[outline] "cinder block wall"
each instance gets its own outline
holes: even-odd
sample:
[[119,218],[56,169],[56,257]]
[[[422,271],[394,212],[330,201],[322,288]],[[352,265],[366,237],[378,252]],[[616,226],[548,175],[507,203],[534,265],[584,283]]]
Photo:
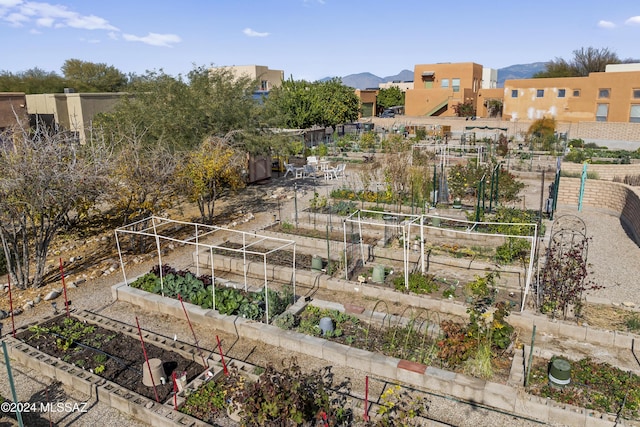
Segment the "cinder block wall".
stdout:
[[[599,181],[600,180],[612,181],[616,176],[622,179],[627,175],[633,176],[634,175],[640,175],[640,164],[634,164],[622,165],[614,164],[610,165],[600,164],[589,164],[587,168],[587,172],[593,172],[597,173]],[[564,162],[562,164],[562,171],[572,174],[581,174],[583,169],[583,164]]]
[[[583,210],[590,208],[604,210],[616,213],[627,226],[633,235],[635,242],[640,245],[640,189],[623,184],[601,180],[587,179],[585,183],[584,193],[582,203]],[[577,207],[579,203],[580,184],[581,180],[577,178],[566,178],[562,177],[560,182],[558,196],[558,205],[574,206]]]

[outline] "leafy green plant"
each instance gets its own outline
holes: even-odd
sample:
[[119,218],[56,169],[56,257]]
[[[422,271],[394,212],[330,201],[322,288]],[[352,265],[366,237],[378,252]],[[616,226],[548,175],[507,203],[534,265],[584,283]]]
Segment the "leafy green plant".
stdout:
[[625,324],[628,330],[633,332],[637,332],[640,331],[640,315],[636,314],[630,314],[625,320]]
[[624,418],[630,418],[637,417],[640,410],[640,377],[634,373],[622,370],[607,363],[599,363],[588,357],[572,363],[571,368],[571,382],[562,389],[553,387],[548,384],[548,363],[534,365],[531,374],[528,391],[534,394],[560,402],[604,412],[620,414]]
[[377,412],[379,418],[375,425],[383,427],[392,427],[399,426],[406,427],[423,425],[424,419],[419,419],[428,413],[430,402],[423,397],[414,397],[409,392],[398,385],[396,385],[387,389],[382,393],[380,406]]
[[297,322],[296,318],[291,312],[286,312],[279,315],[274,318],[274,325],[282,329],[288,330],[292,329],[296,326]]
[[93,372],[98,375],[102,373],[106,370],[106,368],[105,366],[101,364],[94,368]]
[[152,293],[158,293],[160,288],[160,278],[155,274],[150,272],[140,277],[130,284],[130,286],[136,288]]
[[334,426],[343,421],[336,418],[339,406],[333,402],[338,401],[331,391],[332,382],[329,368],[304,373],[295,359],[291,359],[279,372],[271,363],[255,382],[246,382],[242,388],[235,389],[231,396],[231,400],[236,408],[240,408],[240,416],[243,425],[259,426],[303,425],[320,417],[325,418]]
[[291,232],[294,228],[293,224],[285,220],[283,220],[281,224],[281,227],[284,232]]
[[[418,294],[429,294],[439,290],[439,285],[434,275],[428,274],[424,275],[418,272],[414,272],[409,275],[408,291]],[[401,291],[407,291],[404,281],[404,276],[397,276],[393,282],[395,289]]]
[[108,357],[104,354],[101,353],[94,356],[93,358],[96,363],[101,364],[106,363],[106,362],[108,359]]
[[248,303],[248,299],[238,290],[231,288],[224,288],[223,290],[216,293],[216,309],[220,314],[231,315],[236,314],[242,304]]

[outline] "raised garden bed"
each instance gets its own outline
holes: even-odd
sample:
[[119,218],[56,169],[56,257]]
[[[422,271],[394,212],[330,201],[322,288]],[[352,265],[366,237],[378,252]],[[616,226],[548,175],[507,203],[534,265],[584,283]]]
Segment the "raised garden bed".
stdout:
[[[44,322],[33,325],[15,337],[42,352],[73,365],[77,368],[99,376],[136,393],[155,400],[154,388],[146,386],[142,382],[145,359],[140,340],[124,333],[112,330],[84,321],[72,316],[60,315]],[[154,345],[150,342],[144,342],[148,359],[158,358],[162,361],[167,380],[165,384],[158,382],[155,387],[160,401],[165,401],[173,389],[171,374],[186,372],[189,382],[204,370],[203,366],[176,353]]]

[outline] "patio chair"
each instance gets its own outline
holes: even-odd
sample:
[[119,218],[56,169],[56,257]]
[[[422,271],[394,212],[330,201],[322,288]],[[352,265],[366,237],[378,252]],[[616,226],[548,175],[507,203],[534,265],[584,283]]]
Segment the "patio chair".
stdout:
[[315,166],[311,164],[306,164],[308,165],[304,165],[303,170],[303,177],[307,177],[312,175],[315,176],[317,170]]
[[346,168],[346,164],[342,163],[335,166],[337,167],[329,168],[324,171],[324,176],[325,180],[337,179],[340,178],[344,177],[344,172]]
[[290,174],[292,174],[292,176],[295,176],[295,164],[285,163],[284,164],[286,171],[284,175],[284,177],[286,177]]

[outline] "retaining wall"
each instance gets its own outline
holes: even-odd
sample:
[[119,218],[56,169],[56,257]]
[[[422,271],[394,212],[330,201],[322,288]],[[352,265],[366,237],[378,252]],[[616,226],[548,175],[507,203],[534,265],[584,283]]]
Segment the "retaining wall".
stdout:
[[[582,205],[584,209],[595,209],[610,212],[619,217],[638,245],[640,245],[640,188],[618,183],[600,180],[587,179],[585,183]],[[578,206],[581,180],[577,178],[567,178],[563,177],[560,181],[558,196],[558,205]]]

